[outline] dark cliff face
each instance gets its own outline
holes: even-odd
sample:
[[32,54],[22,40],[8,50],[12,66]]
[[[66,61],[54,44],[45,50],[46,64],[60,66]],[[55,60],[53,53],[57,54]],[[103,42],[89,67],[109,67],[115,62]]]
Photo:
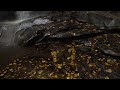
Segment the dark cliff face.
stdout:
[[[24,18],[24,19],[28,17],[33,17],[39,15],[44,16],[48,13],[50,12],[47,11],[0,11],[0,22],[11,21],[13,21]],[[27,12],[27,13],[26,14],[26,12]]]
[[0,22],[7,21],[15,20],[16,18],[16,16],[15,11],[0,11]]

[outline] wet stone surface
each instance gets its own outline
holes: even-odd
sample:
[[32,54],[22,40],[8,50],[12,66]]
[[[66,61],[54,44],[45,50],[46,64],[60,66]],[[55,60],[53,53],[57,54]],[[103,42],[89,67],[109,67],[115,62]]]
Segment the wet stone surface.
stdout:
[[[63,27],[68,25],[65,20],[59,23],[52,24],[53,26],[52,28],[48,27],[47,31],[51,31],[50,35],[49,35],[38,43],[34,43],[31,47],[27,48],[29,52],[29,53],[25,54],[20,57],[12,57],[10,62],[4,67],[0,67],[0,78],[9,79],[120,79],[120,48],[120,33],[101,33],[101,30],[97,30],[97,28],[93,25],[87,23],[81,22],[81,23],[76,20],[72,22],[71,20],[68,20],[69,24],[73,24],[75,23],[76,27],[66,31],[63,33],[64,29],[65,28]],[[61,37],[60,35],[59,35],[60,33],[64,34],[66,35]],[[34,26],[33,28],[38,28],[38,26]],[[91,33],[98,33],[96,34],[92,34],[91,36]],[[59,30],[58,26],[61,26]],[[55,30],[56,28],[56,31],[52,31],[53,29]],[[77,31],[73,30],[77,28]],[[73,37],[77,36],[77,38]],[[56,21],[57,22],[60,20]]]

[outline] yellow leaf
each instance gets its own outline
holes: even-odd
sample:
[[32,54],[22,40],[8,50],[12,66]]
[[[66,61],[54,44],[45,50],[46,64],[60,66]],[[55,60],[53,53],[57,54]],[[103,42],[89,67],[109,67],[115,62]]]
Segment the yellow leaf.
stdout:
[[39,73],[37,74],[42,74],[43,71],[41,70],[37,72]]
[[107,76],[103,78],[108,79],[110,78]]
[[58,68],[61,69],[62,68],[62,64],[58,64]]
[[58,61],[57,58],[53,58],[53,61],[56,62]]
[[111,73],[112,73],[112,70],[111,69],[107,69],[106,72]]
[[57,74],[56,76],[55,74],[54,78],[58,78]]

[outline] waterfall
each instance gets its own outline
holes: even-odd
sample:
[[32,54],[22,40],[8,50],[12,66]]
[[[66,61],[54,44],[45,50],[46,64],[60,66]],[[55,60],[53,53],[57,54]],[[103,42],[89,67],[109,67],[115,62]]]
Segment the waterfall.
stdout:
[[14,45],[15,43],[14,44],[14,39],[15,35],[14,37],[16,30],[17,32],[18,27],[18,23],[27,19],[30,18],[30,12],[32,11],[16,11],[16,13],[15,13],[17,18],[15,19],[17,20],[12,21],[8,21],[2,24],[4,25],[1,25],[0,30],[0,32],[2,36],[0,39],[0,44],[4,44],[5,46]]
[[[8,22],[8,21],[4,23],[0,24],[0,46],[2,44],[6,46],[8,46],[13,45],[11,46],[15,45],[14,41],[15,35],[16,32],[22,29],[24,29],[34,26],[32,25],[37,25],[49,23],[51,22],[47,19],[38,18],[34,20],[32,21],[34,22],[23,22],[22,21],[26,20],[31,19],[38,16],[38,15],[41,16],[47,15],[45,13],[41,12],[40,13],[29,11],[16,11],[16,13],[17,19],[14,21],[12,21]],[[21,21],[22,23],[20,23]]]
[[24,20],[30,18],[30,15],[31,11],[16,11],[17,19],[20,20]]
[[0,30],[2,33],[1,32],[2,35],[0,39],[0,44],[3,44],[5,46],[14,45],[14,34],[16,31],[16,26],[10,25],[3,25],[0,29]]

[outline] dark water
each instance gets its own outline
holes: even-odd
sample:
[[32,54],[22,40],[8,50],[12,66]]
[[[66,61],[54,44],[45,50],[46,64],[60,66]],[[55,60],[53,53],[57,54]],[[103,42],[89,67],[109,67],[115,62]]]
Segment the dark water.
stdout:
[[24,55],[25,51],[26,50],[21,48],[15,47],[1,47],[0,50],[0,66],[2,66],[2,67],[7,65],[11,60],[20,56]]

